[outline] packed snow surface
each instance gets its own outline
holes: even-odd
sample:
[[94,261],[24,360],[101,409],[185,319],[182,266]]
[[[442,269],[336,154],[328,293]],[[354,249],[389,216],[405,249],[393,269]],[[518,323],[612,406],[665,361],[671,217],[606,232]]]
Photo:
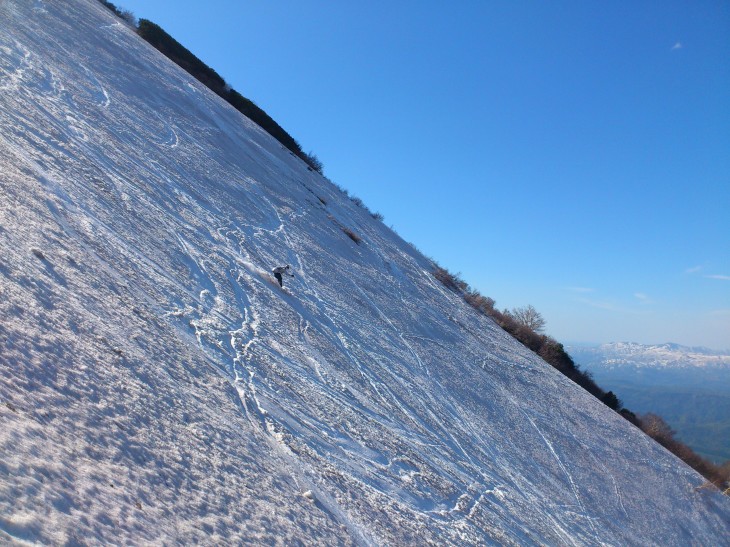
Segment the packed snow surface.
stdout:
[[[0,0],[0,544],[269,544],[722,545],[730,538],[730,499],[702,486],[704,479],[475,312],[434,280],[430,262],[263,132],[150,47],[94,0]],[[280,289],[269,273],[273,267],[290,263],[296,276]],[[357,245],[344,230],[362,238]]]

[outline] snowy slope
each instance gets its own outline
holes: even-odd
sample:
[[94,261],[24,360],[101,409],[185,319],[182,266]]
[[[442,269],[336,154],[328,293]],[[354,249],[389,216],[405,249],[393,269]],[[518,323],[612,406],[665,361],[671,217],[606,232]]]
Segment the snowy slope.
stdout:
[[[0,543],[182,544],[201,543],[616,545],[723,545],[730,536],[730,499],[700,487],[702,478],[449,293],[431,277],[431,263],[264,133],[154,51],[93,0],[0,0]],[[272,266],[290,263],[297,275],[282,292],[268,274]],[[358,246],[342,231],[345,227],[363,239]]]

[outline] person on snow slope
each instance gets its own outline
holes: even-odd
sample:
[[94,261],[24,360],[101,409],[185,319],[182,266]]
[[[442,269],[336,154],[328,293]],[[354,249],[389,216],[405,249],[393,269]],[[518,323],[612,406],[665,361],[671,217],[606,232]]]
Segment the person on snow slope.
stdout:
[[283,274],[293,278],[294,276],[289,265],[283,266],[285,267],[280,266],[273,269],[273,273],[280,285],[283,289]]

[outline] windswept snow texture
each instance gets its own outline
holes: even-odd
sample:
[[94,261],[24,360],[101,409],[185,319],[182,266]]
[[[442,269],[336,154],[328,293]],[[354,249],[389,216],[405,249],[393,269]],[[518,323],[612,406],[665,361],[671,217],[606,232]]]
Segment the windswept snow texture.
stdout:
[[[730,536],[730,500],[702,486],[702,478],[434,282],[431,263],[253,124],[161,56],[93,0],[0,0],[0,452],[0,543],[91,544],[281,544],[722,545]],[[296,276],[279,289],[269,270],[290,263]],[[363,239],[358,246],[343,230],[348,229]]]

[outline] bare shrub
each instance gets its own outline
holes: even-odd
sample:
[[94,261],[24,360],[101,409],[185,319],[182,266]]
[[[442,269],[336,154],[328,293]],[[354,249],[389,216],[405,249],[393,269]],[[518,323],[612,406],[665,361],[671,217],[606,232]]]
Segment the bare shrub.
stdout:
[[120,12],[119,17],[126,22],[132,27],[135,28],[137,27],[137,18],[131,10],[125,9],[121,9]]
[[495,300],[491,298],[483,296],[477,291],[471,290],[464,295],[465,301],[474,308],[491,317],[494,313]]
[[433,275],[438,280],[447,288],[455,292],[460,293],[466,292],[469,288],[466,282],[461,279],[458,274],[453,274],[444,268],[437,266],[434,271]]
[[321,175],[323,174],[323,163],[319,159],[314,153],[310,151],[309,153],[302,153],[301,156],[305,163],[315,171]]
[[110,1],[106,0],[99,0],[99,2],[112,12],[118,17],[127,23],[134,28],[137,28],[137,19],[132,11],[124,8],[120,8]]
[[509,313],[522,325],[536,332],[540,332],[544,329],[545,321],[543,317],[532,305],[520,308],[515,308]]
[[363,239],[360,237],[354,232],[351,229],[344,227],[342,229],[345,234],[353,241],[357,244],[359,245]]
[[692,450],[691,448],[674,437],[676,432],[659,416],[651,413],[639,417],[640,427],[645,433],[678,457],[701,474],[715,487],[726,492],[730,483],[730,461],[721,466],[716,465],[710,461],[703,458]]

